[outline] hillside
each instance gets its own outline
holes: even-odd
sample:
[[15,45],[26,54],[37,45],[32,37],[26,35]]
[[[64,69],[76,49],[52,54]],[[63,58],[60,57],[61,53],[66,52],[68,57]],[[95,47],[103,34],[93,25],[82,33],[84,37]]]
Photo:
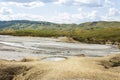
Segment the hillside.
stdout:
[[0,21],[0,28],[1,30],[6,29],[13,29],[17,30],[24,29],[59,29],[57,30],[62,29],[71,29],[72,27],[72,29],[77,27],[78,28],[88,29],[99,28],[115,27],[120,27],[120,22],[107,22],[103,21],[95,22],[89,22],[78,24],[60,24],[48,22],[42,21],[35,21],[21,20],[14,20],[12,21]]
[[115,27],[119,27],[120,29],[120,22],[113,21],[109,22],[104,21],[101,21],[97,22],[88,22],[80,24],[79,25],[80,27],[87,28],[107,28],[110,27],[108,28]]
[[0,29],[16,29],[17,30],[22,29],[26,29],[31,28],[36,29],[41,28],[39,29],[43,28],[44,25],[44,27],[47,26],[45,27],[50,26],[55,26],[56,24],[48,22],[40,21],[35,21],[21,20],[14,20],[12,21],[0,21]]

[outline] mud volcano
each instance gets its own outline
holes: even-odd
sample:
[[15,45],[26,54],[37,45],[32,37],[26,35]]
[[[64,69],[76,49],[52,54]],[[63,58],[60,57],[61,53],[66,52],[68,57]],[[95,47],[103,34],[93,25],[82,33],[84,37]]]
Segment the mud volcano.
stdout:
[[67,57],[61,56],[52,56],[48,57],[45,57],[40,60],[44,61],[62,61],[68,59]]

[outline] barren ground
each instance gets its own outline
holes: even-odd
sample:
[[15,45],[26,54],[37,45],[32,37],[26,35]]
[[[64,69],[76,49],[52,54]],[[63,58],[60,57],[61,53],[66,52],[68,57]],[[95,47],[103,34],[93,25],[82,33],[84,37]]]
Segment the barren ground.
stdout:
[[[26,59],[20,61],[16,61],[0,60],[0,80],[119,80],[120,78],[120,56],[119,54],[117,55],[112,55],[104,57],[68,57],[68,59],[61,61],[43,61],[40,59],[36,59],[32,58]],[[117,63],[118,65],[117,66],[109,65],[107,61],[113,60],[111,59],[115,59],[118,63]]]

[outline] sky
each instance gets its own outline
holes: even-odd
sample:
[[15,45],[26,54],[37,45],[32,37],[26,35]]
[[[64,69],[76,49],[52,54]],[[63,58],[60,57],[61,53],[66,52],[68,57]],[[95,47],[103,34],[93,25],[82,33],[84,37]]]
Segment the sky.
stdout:
[[41,21],[45,21],[57,23],[81,23],[85,22],[100,21],[120,21],[120,0],[0,0],[0,21],[17,20],[26,20]]

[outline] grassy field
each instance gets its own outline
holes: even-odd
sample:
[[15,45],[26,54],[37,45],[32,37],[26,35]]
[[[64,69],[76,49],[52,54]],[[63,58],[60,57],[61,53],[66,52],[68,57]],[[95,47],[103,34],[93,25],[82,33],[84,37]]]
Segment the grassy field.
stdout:
[[42,59],[27,58],[20,61],[14,61],[0,60],[0,80],[119,80],[120,78],[120,55],[109,55],[111,56],[101,57],[70,57],[67,59],[63,61],[56,61],[58,62],[51,61],[53,62],[45,61],[40,60]]

